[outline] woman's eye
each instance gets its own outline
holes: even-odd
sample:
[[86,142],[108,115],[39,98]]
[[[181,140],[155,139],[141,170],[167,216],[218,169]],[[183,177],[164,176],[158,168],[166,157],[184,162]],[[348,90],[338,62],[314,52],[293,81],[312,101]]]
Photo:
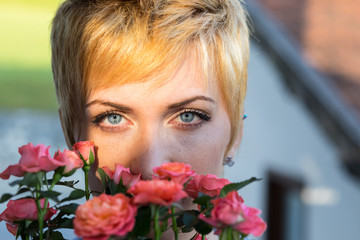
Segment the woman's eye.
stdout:
[[194,109],[190,109],[182,112],[177,115],[171,122],[174,123],[177,128],[186,130],[195,129],[202,126],[205,123],[210,121],[211,117],[207,114],[202,111],[201,111]]
[[120,123],[123,117],[120,115],[116,114],[112,114],[112,115],[107,116],[107,120],[110,124],[115,125]]
[[186,112],[185,113],[181,113],[180,116],[181,121],[187,123],[192,122],[194,120],[195,116],[195,114],[194,113]]
[[105,112],[101,114],[100,114],[93,119],[92,122],[93,124],[98,127],[105,131],[119,131],[127,128],[128,126],[131,122],[125,118],[122,114],[113,112]]

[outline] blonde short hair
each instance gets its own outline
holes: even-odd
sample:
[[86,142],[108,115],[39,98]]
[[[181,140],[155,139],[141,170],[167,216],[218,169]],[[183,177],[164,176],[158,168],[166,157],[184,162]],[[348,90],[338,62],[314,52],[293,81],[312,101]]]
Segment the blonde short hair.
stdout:
[[[189,51],[190,47],[200,60],[205,77],[216,77],[230,119],[232,136],[227,149],[229,149],[239,131],[247,82],[247,66],[249,55],[249,33],[246,13],[239,0],[67,0],[59,8],[53,21],[51,38],[53,74],[59,106],[59,110],[67,143],[71,147],[75,141],[74,130],[83,119],[86,99],[90,92],[95,88],[105,88],[112,85],[147,79],[152,76],[156,76],[160,79],[166,79],[166,74],[174,70]],[[99,76],[107,75],[106,80],[98,81]]]

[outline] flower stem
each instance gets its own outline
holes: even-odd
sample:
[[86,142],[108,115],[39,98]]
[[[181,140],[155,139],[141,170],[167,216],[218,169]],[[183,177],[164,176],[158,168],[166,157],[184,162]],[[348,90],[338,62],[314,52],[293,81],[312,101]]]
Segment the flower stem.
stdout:
[[38,183],[36,189],[36,200],[35,198],[37,208],[38,216],[39,235],[39,240],[43,240],[43,226],[44,212],[42,207],[41,206],[40,199],[41,183]]
[[160,240],[161,236],[161,232],[159,222],[159,208],[157,205],[155,208],[154,223],[155,239],[156,240]]
[[202,236],[202,240],[205,240],[205,235],[200,235]]
[[175,217],[175,206],[171,206],[172,222],[172,227],[174,232],[175,240],[178,240],[178,230],[177,223]]
[[86,200],[89,200],[90,196],[90,194],[88,182],[88,174],[90,167],[91,166],[85,166],[82,168],[84,172],[85,182],[85,194]]
[[230,227],[228,227],[226,231],[227,231],[227,240],[232,240],[233,239],[232,236],[232,228]]

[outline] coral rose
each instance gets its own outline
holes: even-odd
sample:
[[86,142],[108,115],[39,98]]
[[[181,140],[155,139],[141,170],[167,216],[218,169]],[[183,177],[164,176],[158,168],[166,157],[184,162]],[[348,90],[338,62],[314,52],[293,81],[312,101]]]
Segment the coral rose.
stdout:
[[63,153],[62,151],[61,153],[59,149],[55,154],[53,158],[59,161],[64,163],[64,167],[63,174],[67,174],[71,172],[72,170],[77,169],[83,167],[83,162],[75,152],[70,150],[64,149]]
[[[26,220],[37,220],[38,216],[36,203],[34,199],[24,198],[25,199],[11,200],[8,202],[7,207],[0,215],[0,221],[7,221],[7,229],[14,235],[16,235],[18,225],[13,222],[16,222]],[[51,208],[48,211],[44,218],[45,221],[48,221],[57,211]],[[40,202],[41,206],[44,206],[45,200],[41,198]],[[49,207],[49,204],[46,206]]]
[[124,236],[133,229],[135,222],[135,217],[137,213],[136,207],[131,204],[131,199],[122,194],[118,194],[113,196],[104,194],[101,194],[99,197],[95,197],[84,204],[79,206],[76,211],[74,220],[73,222],[76,235],[83,238],[83,240],[106,240],[111,236]]
[[34,173],[36,172],[43,171],[48,172],[53,170],[59,167],[64,165],[64,163],[55,159],[50,156],[49,151],[50,146],[46,147],[45,145],[41,144],[35,146],[31,143],[23,146],[19,148],[19,153],[22,154],[18,164],[11,165],[4,171],[0,174],[0,178],[4,179],[8,179],[12,175],[19,177],[24,176],[28,172]]
[[79,156],[79,157],[82,156],[85,161],[90,165],[93,163],[91,162],[89,162],[90,152],[91,150],[95,158],[94,143],[93,141],[81,141],[74,144],[73,149]]
[[168,206],[175,202],[176,202],[183,198],[187,197],[187,193],[183,191],[183,187],[181,184],[171,181],[165,180],[156,179],[152,180],[140,181],[131,187],[128,192],[134,195],[134,204],[144,205],[151,204],[151,203],[165,206]]
[[230,181],[224,178],[218,178],[217,176],[210,174],[209,174],[205,176],[203,175],[197,175],[189,181],[190,182],[186,185],[185,190],[188,194],[191,197],[195,199],[197,198],[199,193],[201,193],[214,197],[219,195],[222,188],[226,185],[230,183]]
[[153,171],[158,177],[156,178],[171,180],[180,184],[183,184],[191,178],[189,177],[195,176],[195,171],[191,170],[191,166],[184,163],[172,162],[170,163],[165,163],[160,166],[153,169]]
[[111,179],[113,179],[116,184],[119,184],[121,179],[123,184],[125,187],[129,187],[138,182],[139,180],[140,182],[141,174],[137,175],[132,175],[130,172],[129,168],[126,168],[120,164],[116,164],[115,167],[115,171],[110,170],[107,166],[102,167],[102,168],[110,178]]
[[207,218],[202,214],[198,217],[218,229],[214,234],[220,234],[221,230],[229,226],[230,226],[235,230],[244,234],[253,234],[254,236],[258,236],[262,235],[266,228],[266,223],[258,216],[261,211],[255,208],[248,207],[244,204],[244,200],[240,197],[236,191],[231,191],[233,192],[228,193],[225,198],[219,198],[212,200],[214,206],[211,212],[211,218]]

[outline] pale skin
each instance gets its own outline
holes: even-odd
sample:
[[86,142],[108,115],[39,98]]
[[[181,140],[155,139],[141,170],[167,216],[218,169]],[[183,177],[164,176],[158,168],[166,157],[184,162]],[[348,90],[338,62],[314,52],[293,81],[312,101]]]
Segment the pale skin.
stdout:
[[[120,163],[129,168],[133,174],[141,173],[143,178],[147,179],[151,178],[153,168],[167,162],[183,162],[191,165],[198,174],[214,174],[221,177],[223,170],[222,165],[226,149],[231,137],[230,120],[215,79],[205,80],[193,59],[188,57],[173,75],[159,86],[150,80],[140,83],[130,83],[119,86],[113,86],[103,89],[98,89],[92,92],[86,102],[85,121],[81,126],[80,135],[80,140],[93,140],[97,148],[96,153],[99,167],[106,166],[113,170],[116,163]],[[228,154],[233,154],[238,146],[238,140],[230,150]],[[92,188],[97,189],[95,181],[91,181]],[[181,239],[190,239],[187,235]]]

